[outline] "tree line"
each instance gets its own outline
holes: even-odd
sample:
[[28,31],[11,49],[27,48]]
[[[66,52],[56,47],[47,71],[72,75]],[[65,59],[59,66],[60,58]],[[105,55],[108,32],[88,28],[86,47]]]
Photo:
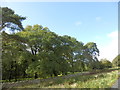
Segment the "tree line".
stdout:
[[[61,75],[66,75],[69,73],[80,72],[89,70],[94,69],[102,69],[103,67],[101,63],[98,59],[99,54],[99,50],[97,47],[96,43],[92,42],[89,42],[86,44],[77,40],[73,37],[67,35],[61,36],[52,31],[48,28],[38,24],[34,25],[33,26],[29,25],[24,28],[23,29],[22,22],[22,21],[26,19],[26,17],[23,17],[17,14],[11,9],[7,7],[2,7],[2,24],[0,27],[2,38],[2,79],[5,80],[9,80],[14,79],[16,80],[20,78],[44,78],[56,76]],[[18,31],[10,34],[6,33],[6,29],[8,29],[11,31]]]

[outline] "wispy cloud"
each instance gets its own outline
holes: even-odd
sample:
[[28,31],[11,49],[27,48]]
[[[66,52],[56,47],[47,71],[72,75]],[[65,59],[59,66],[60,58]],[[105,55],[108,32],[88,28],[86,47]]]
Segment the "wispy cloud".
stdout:
[[109,38],[114,39],[118,38],[118,31],[115,31],[107,35],[107,37],[111,37]]
[[95,20],[97,21],[101,21],[103,19],[100,17],[96,17]]
[[[118,55],[118,31],[113,31],[115,32],[108,33],[106,36],[107,39],[108,37],[110,41],[106,46],[105,44],[102,48],[98,49],[100,50],[100,55],[99,59],[106,58],[111,61]],[[104,42],[103,41],[103,43],[104,43]]]
[[80,26],[82,23],[83,22],[79,21],[75,23],[76,26]]

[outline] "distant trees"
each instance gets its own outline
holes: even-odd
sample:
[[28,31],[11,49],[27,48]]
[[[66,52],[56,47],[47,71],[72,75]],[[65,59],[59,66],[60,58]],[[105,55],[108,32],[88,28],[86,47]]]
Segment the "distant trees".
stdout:
[[19,78],[24,78],[29,77],[36,78],[40,77],[43,78],[55,76],[61,75],[59,74],[65,75],[69,72],[73,72],[71,73],[78,72],[92,69],[96,69],[100,68],[99,62],[97,58],[99,54],[99,50],[97,47],[96,43],[92,42],[88,42],[85,46],[84,43],[78,41],[74,38],[67,35],[61,36],[60,36],[53,32],[49,30],[49,28],[37,24],[32,26],[30,25],[26,26],[24,30],[20,21],[25,20],[25,17],[22,17],[18,15],[14,14],[13,10],[12,10],[8,8],[3,8],[3,14],[4,16],[3,21],[2,28],[11,28],[14,30],[22,29],[19,32],[11,34],[7,34],[6,32],[2,32],[2,38],[3,36],[2,45],[2,64],[3,70],[2,68],[3,79],[5,80],[9,80],[13,79],[17,80]]
[[99,68],[99,62],[97,58],[98,55],[99,57],[99,49],[97,47],[96,43],[92,42],[88,42],[84,47],[83,58],[84,56],[84,63],[86,63],[89,68],[90,66],[90,70],[91,69]]
[[115,67],[116,67],[120,66],[120,54],[114,58],[112,62],[112,66]]
[[112,63],[108,60],[106,59],[102,59],[100,60],[101,66],[101,68],[111,68],[112,67]]

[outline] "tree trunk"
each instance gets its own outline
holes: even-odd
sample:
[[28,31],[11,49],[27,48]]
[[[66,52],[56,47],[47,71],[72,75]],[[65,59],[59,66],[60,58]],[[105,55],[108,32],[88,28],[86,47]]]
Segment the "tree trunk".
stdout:
[[53,72],[54,76],[57,76],[57,73],[54,69]]
[[38,76],[37,71],[34,76],[35,79],[39,77]]

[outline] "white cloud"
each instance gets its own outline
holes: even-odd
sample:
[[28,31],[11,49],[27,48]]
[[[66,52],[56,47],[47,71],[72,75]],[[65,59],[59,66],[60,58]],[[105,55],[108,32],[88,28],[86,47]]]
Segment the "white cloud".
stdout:
[[118,37],[118,31],[115,31],[107,35],[109,37],[113,39],[119,38]]
[[94,18],[97,20],[95,21],[101,21],[101,19],[103,18],[99,17]]
[[[106,38],[107,36],[110,40],[110,41],[107,45],[103,45],[105,46],[99,48],[100,52],[99,60],[100,59],[105,58],[111,61],[118,55],[118,31],[113,31],[115,32],[112,32],[106,35]],[[103,41],[103,43],[104,43],[104,42]]]
[[78,26],[82,24],[82,23],[83,22],[79,21],[74,24],[77,26]]

